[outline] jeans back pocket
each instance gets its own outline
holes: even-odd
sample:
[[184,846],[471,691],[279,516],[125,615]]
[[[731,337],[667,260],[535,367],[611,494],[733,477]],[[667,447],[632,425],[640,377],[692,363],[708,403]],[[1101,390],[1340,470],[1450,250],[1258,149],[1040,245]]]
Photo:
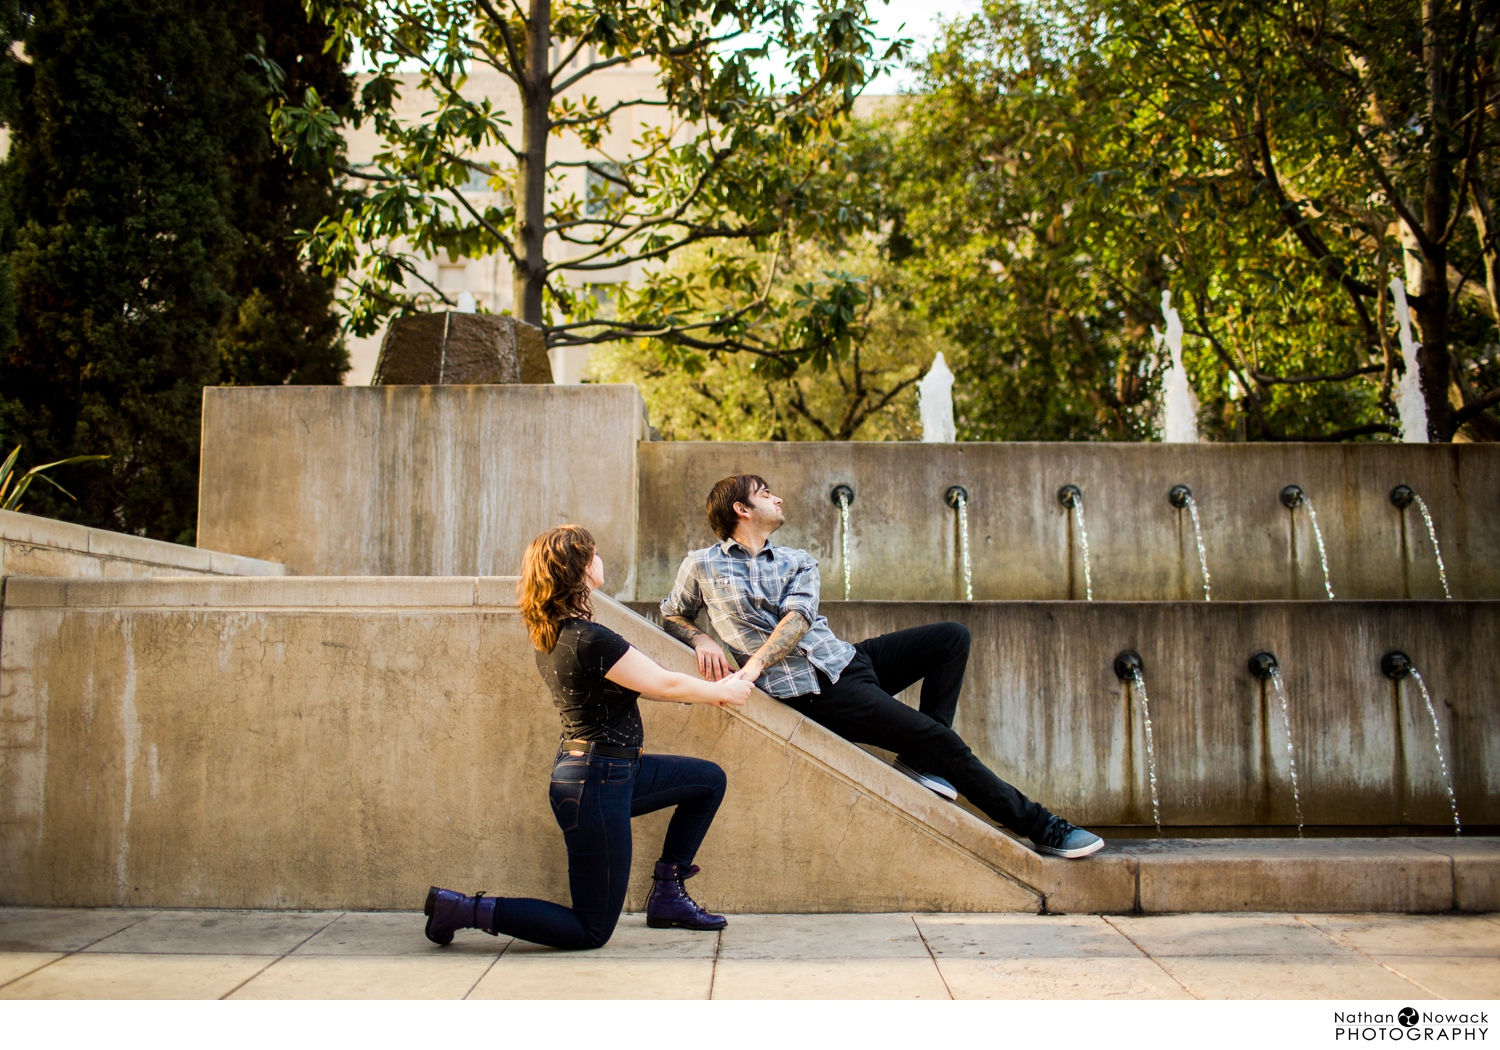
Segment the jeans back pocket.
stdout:
[[556,819],[562,831],[567,832],[576,829],[580,820],[581,804],[589,768],[587,760],[559,761],[555,766],[549,788],[549,799]]

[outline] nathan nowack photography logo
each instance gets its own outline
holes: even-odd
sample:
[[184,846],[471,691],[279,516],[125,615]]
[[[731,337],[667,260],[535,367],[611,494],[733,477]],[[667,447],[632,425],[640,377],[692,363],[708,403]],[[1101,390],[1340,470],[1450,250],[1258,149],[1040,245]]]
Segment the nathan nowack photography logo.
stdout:
[[1488,1012],[1462,1012],[1420,1011],[1414,1006],[1405,1006],[1394,1012],[1359,1010],[1338,1010],[1333,1013],[1335,1041],[1360,1042],[1486,1042],[1488,1035]]

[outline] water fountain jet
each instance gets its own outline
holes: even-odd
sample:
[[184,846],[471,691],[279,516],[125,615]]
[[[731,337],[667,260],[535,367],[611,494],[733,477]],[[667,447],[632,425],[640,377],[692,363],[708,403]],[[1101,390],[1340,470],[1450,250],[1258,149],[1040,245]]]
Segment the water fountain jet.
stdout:
[[1329,600],[1333,600],[1335,595],[1332,587],[1325,544],[1313,505],[1310,499],[1300,487],[1294,484],[1285,486],[1281,491],[1279,496],[1280,502],[1291,512],[1300,506],[1306,509],[1314,532],[1319,554],[1326,594]]
[[958,518],[962,572],[964,581],[965,600],[973,601],[972,578],[967,511],[968,503],[968,493],[964,487],[952,484],[945,493],[944,502],[957,512]]
[[1446,571],[1431,514],[1425,502],[1409,486],[1402,484],[1393,488],[1390,494],[1390,501],[1398,509],[1404,511],[1412,502],[1416,503],[1423,518],[1433,547],[1440,580],[1446,599],[1453,599],[1446,575]]
[[1300,794],[1291,727],[1287,694],[1276,657],[1272,653],[1262,650],[1252,655],[1247,666],[1251,675],[1263,683],[1269,681],[1273,684],[1279,697],[1287,743],[1288,762],[1299,838],[1303,836],[1304,820],[1300,804]]
[[839,508],[841,527],[841,559],[844,588],[844,601],[850,600],[851,569],[849,554],[850,538],[849,509],[854,497],[854,490],[847,483],[834,486],[830,494],[831,501]]
[[1132,650],[1124,650],[1117,655],[1113,664],[1114,673],[1121,681],[1133,686],[1141,702],[1153,818],[1159,837],[1162,832],[1155,760],[1153,727],[1149,709],[1149,700],[1143,677],[1143,662],[1139,654]]
[[1088,541],[1083,511],[1083,499],[1081,489],[1073,484],[1065,484],[1058,490],[1057,497],[1060,504],[1071,512],[1078,525],[1083,562],[1085,582],[1086,600],[1093,601],[1092,590],[1090,556]]
[[1211,601],[1211,589],[1210,576],[1206,562],[1206,554],[1199,514],[1191,489],[1186,484],[1173,485],[1168,494],[1168,500],[1171,505],[1180,510],[1185,508],[1189,510],[1194,529],[1196,546],[1202,578],[1205,601]]
[[1434,745],[1449,802],[1453,820],[1455,836],[1461,835],[1461,822],[1451,778],[1441,744],[1440,730],[1431,697],[1424,681],[1407,654],[1397,650],[1386,653],[1381,659],[1380,668],[1385,676],[1398,683],[1408,676],[1414,679],[1417,683],[1432,724]]

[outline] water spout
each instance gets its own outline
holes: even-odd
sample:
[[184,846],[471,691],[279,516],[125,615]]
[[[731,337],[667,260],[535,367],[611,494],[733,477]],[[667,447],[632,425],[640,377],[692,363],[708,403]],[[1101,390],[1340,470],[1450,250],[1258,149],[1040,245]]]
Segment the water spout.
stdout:
[[1195,442],[1199,440],[1196,425],[1197,400],[1191,389],[1185,370],[1182,354],[1183,327],[1179,314],[1171,305],[1171,292],[1165,289],[1161,296],[1161,307],[1165,323],[1165,332],[1157,332],[1153,325],[1153,336],[1158,344],[1165,344],[1169,357],[1162,370],[1162,440],[1166,442]]
[[1445,598],[1451,600],[1452,596],[1447,579],[1445,568],[1432,517],[1426,503],[1407,485],[1398,485],[1391,491],[1390,498],[1392,504],[1403,511],[1414,501],[1418,506],[1423,518],[1433,547],[1440,579]]
[[839,507],[841,527],[841,561],[843,576],[843,595],[845,602],[850,599],[851,582],[850,543],[850,506],[854,497],[853,488],[846,484],[839,484],[831,491],[831,500]]
[[917,385],[919,406],[919,415],[922,428],[922,441],[929,443],[950,443],[956,441],[956,429],[953,412],[952,390],[954,378],[940,351],[935,357],[930,370]]
[[957,512],[960,542],[961,564],[964,583],[965,601],[973,601],[972,578],[967,510],[968,504],[968,495],[966,489],[961,486],[953,485],[946,491],[944,499],[946,504]]
[[1149,708],[1149,700],[1143,677],[1143,663],[1139,654],[1131,650],[1124,650],[1114,660],[1114,672],[1120,680],[1133,685],[1141,703],[1153,818],[1159,837],[1162,832],[1155,758],[1153,728]]
[[1280,492],[1280,500],[1289,510],[1294,511],[1299,506],[1303,506],[1307,511],[1315,535],[1327,598],[1333,600],[1335,595],[1332,587],[1326,548],[1314,507],[1309,497],[1297,485],[1288,485]]
[[1453,820],[1455,836],[1461,835],[1461,823],[1456,798],[1441,742],[1440,731],[1433,703],[1425,682],[1406,654],[1399,651],[1392,651],[1383,656],[1380,664],[1382,673],[1397,682],[1408,676],[1412,677],[1417,683],[1432,724],[1434,745],[1449,802]]
[[1196,503],[1189,486],[1178,484],[1169,489],[1168,498],[1170,503],[1179,510],[1185,508],[1189,510],[1194,529],[1196,545],[1202,578],[1205,601],[1211,601],[1211,585],[1200,519]]
[[1393,298],[1394,310],[1398,321],[1400,353],[1405,366],[1404,371],[1397,377],[1395,399],[1401,430],[1401,441],[1408,443],[1425,443],[1429,442],[1427,412],[1420,382],[1420,374],[1417,353],[1421,345],[1412,339],[1412,328],[1405,286],[1400,278],[1393,278],[1389,285]]
[[1085,580],[1086,600],[1093,601],[1091,575],[1090,554],[1083,509],[1083,499],[1081,491],[1076,485],[1068,484],[1059,488],[1057,496],[1061,505],[1071,511],[1078,525]]
[[1303,836],[1304,820],[1300,802],[1300,794],[1293,740],[1290,722],[1287,694],[1276,657],[1269,652],[1261,651],[1251,657],[1249,663],[1250,674],[1263,682],[1268,680],[1272,682],[1279,697],[1286,737],[1289,768],[1299,838]]

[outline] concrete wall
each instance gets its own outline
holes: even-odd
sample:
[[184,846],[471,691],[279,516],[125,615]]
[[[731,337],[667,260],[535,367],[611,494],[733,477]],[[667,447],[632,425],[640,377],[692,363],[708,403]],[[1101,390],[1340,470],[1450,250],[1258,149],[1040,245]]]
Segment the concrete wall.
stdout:
[[546,527],[566,522],[582,523],[594,532],[620,593],[631,594],[637,496],[636,444],[646,433],[643,402],[633,385],[591,385],[576,387],[498,385],[494,386],[209,388],[205,390],[198,537],[203,546],[283,562],[295,573],[315,575],[477,575],[517,572],[525,544]]
[[[274,580],[7,581],[0,663],[0,904],[415,908],[429,883],[566,900],[566,855],[545,794],[558,725],[513,602],[511,578],[290,578]],[[1037,910],[1045,897],[1063,911],[1085,899],[1097,908],[1130,909],[1135,869],[1126,857],[1084,866],[1046,860],[768,698],[757,695],[743,712],[644,702],[649,748],[714,758],[729,772],[729,795],[699,858],[705,872],[692,886],[700,901],[733,911]],[[652,656],[684,670],[693,664],[690,652],[610,600],[599,598],[600,616]],[[667,813],[638,819],[630,907],[641,908]]]
[[1129,647],[1142,655],[1153,729],[1162,822],[1168,826],[1296,825],[1284,730],[1276,692],[1248,674],[1247,657],[1263,648],[1277,655],[1286,684],[1303,813],[1309,826],[1452,825],[1434,744],[1432,722],[1412,679],[1395,684],[1379,671],[1380,656],[1396,648],[1408,653],[1430,689],[1462,819],[1470,827],[1500,824],[1500,714],[1494,684],[1500,676],[1500,602],[1336,602],[1317,603],[1007,603],[824,602],[822,610],[839,636],[853,640],[943,619],[966,623],[973,635],[971,660],[956,727],[980,756],[1007,780],[1075,822],[1096,825],[1151,825],[1151,814],[1142,706],[1112,673],[1114,656]]
[[272,562],[97,529],[23,513],[0,511],[0,576],[127,577],[211,575],[257,576],[285,575],[285,566]]
[[956,514],[942,502],[950,484],[967,488],[975,599],[1060,599],[1085,597],[1079,531],[1055,496],[1060,486],[1073,483],[1082,489],[1096,600],[1187,600],[1202,596],[1191,518],[1166,500],[1171,485],[1188,484],[1199,504],[1214,600],[1311,599],[1325,596],[1316,544],[1307,511],[1289,512],[1277,499],[1282,487],[1295,482],[1310,496],[1324,535],[1335,594],[1340,598],[1441,598],[1443,594],[1430,541],[1416,505],[1400,512],[1388,501],[1391,488],[1406,483],[1425,499],[1432,513],[1455,598],[1500,598],[1500,447],[1490,445],[979,444],[657,442],[640,447],[641,495],[638,599],[663,598],[685,550],[712,542],[702,507],[714,481],[731,473],[761,473],[786,502],[789,521],[776,540],[811,551],[821,560],[825,598],[843,597],[837,509],[829,500],[835,484],[852,485],[851,596],[856,599],[962,599]]

